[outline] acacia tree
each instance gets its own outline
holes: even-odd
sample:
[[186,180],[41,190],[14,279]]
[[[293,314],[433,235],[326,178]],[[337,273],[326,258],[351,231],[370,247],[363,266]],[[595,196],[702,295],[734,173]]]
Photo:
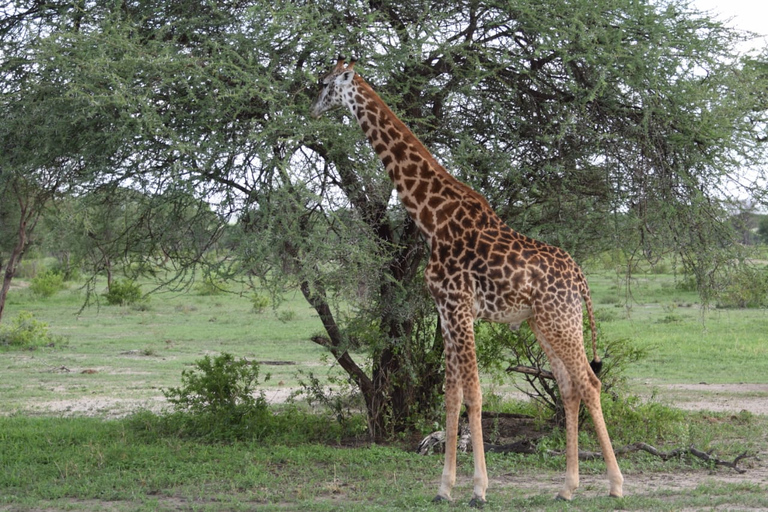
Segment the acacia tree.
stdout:
[[312,339],[326,347],[362,390],[374,436],[407,426],[417,414],[434,411],[441,384],[441,339],[419,272],[428,251],[415,226],[392,199],[391,186],[355,123],[308,119],[314,81],[339,51],[362,57],[357,68],[453,173],[487,196],[492,206],[516,229],[571,251],[578,259],[619,244],[646,257],[677,253],[704,290],[734,247],[724,219],[727,198],[758,183],[741,183],[745,166],[761,179],[766,114],[764,59],[738,60],[733,49],[740,35],[677,1],[655,4],[625,0],[496,3],[490,2],[299,1],[202,3],[183,1],[61,4],[15,1],[17,16],[6,19],[6,35],[26,19],[28,26],[47,26],[36,32],[26,70],[49,73],[36,86],[55,84],[55,93],[78,116],[77,155],[88,155],[96,183],[117,182],[158,195],[182,182],[196,199],[208,199],[223,219],[239,218],[240,234],[230,240],[231,272],[261,278],[266,285],[298,287],[319,316],[325,332]]

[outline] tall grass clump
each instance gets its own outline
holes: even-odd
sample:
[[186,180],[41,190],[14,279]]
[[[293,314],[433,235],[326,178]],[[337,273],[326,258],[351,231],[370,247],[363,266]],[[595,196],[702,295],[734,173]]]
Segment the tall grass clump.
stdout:
[[255,292],[251,295],[250,300],[252,305],[252,309],[254,313],[259,314],[263,313],[270,305],[270,301],[269,297],[259,292]]

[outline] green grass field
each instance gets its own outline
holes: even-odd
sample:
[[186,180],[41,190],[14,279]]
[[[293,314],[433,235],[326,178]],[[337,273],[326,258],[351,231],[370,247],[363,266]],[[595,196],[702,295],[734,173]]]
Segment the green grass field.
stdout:
[[[442,468],[442,455],[416,456],[410,439],[399,439],[381,447],[340,434],[334,419],[295,411],[296,430],[260,441],[204,442],[160,432],[146,414],[132,414],[143,408],[161,412],[164,403],[161,389],[179,385],[181,372],[203,356],[226,352],[260,362],[271,377],[262,387],[268,400],[282,402],[298,385],[297,370],[337,373],[309,337],[321,331],[321,324],[299,293],[287,297],[278,309],[254,314],[249,297],[236,294],[155,293],[144,308],[95,306],[78,313],[84,297],[74,286],[47,299],[36,298],[19,280],[9,296],[4,324],[22,311],[30,312],[66,341],[53,348],[0,352],[0,510],[430,510],[466,509],[471,492],[471,455],[461,455],[454,504],[431,505]],[[768,342],[768,313],[764,310],[702,310],[694,293],[677,291],[670,275],[649,275],[633,280],[629,302],[624,284],[608,273],[589,276],[604,339],[625,338],[649,350],[649,357],[629,369],[630,386],[643,400],[660,406],[642,409],[646,415],[629,425],[609,425],[616,445],[643,440],[665,450],[693,444],[727,460],[746,450],[762,457],[743,460],[744,475],[686,457],[665,461],[643,453],[620,456],[619,461],[626,478],[626,499],[609,500],[602,461],[582,462],[582,482],[573,502],[565,504],[553,500],[563,478],[564,456],[548,456],[545,450],[562,448],[562,433],[553,432],[535,456],[489,454],[489,510],[639,510],[768,509],[768,470],[763,459],[768,448]],[[665,417],[671,418],[667,428],[646,430],[652,439],[635,439],[645,433],[643,422]],[[514,386],[486,383],[486,394],[503,394]],[[593,435],[582,432],[582,446],[595,450]],[[664,404],[706,410],[698,412],[669,411]]]

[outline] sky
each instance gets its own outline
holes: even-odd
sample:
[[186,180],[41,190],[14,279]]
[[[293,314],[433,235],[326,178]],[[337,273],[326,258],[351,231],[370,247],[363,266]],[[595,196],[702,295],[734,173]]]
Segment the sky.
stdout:
[[758,33],[763,36],[758,39],[747,43],[738,49],[745,51],[755,47],[762,48],[768,46],[768,0],[692,0],[692,6],[711,15],[721,21],[727,21],[727,25],[743,30]]

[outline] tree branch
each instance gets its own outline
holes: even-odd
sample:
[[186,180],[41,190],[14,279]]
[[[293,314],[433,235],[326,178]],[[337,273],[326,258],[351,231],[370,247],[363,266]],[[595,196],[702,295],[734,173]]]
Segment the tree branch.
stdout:
[[[736,457],[731,461],[723,460],[713,456],[709,453],[699,450],[693,445],[687,448],[680,448],[672,450],[668,452],[663,452],[649,444],[642,442],[637,442],[614,450],[617,455],[642,451],[658,457],[665,461],[688,454],[698,458],[706,462],[713,463],[717,466],[723,466],[728,467],[740,474],[746,473],[746,470],[737,466],[740,461],[747,458],[756,457],[756,455],[750,455],[746,451]],[[579,460],[590,460],[602,458],[602,453],[598,452],[579,451]],[[548,452],[554,455],[560,455],[565,452],[555,451]]]
[[555,380],[555,377],[553,373],[547,370],[520,365],[514,365],[516,366],[511,366],[506,369],[506,373],[517,372],[543,378]]

